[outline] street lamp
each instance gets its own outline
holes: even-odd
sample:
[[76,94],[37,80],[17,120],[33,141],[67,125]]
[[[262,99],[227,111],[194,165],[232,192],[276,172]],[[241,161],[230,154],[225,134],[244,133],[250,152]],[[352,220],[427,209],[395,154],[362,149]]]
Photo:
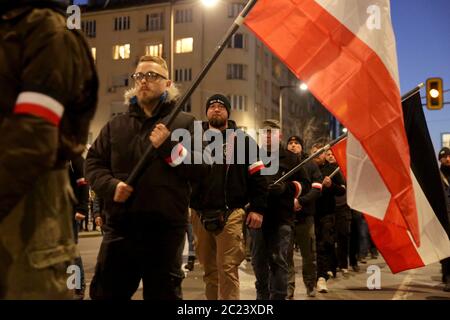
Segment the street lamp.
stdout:
[[202,4],[207,7],[211,7],[216,5],[218,1],[219,0],[201,0]]
[[279,86],[280,91],[279,92],[279,116],[280,128],[280,132],[282,132],[282,122],[283,116],[282,118],[283,94],[283,90],[289,88],[295,88],[299,89],[303,91],[306,91],[308,87],[307,86],[305,83],[302,83],[298,85],[285,85]]

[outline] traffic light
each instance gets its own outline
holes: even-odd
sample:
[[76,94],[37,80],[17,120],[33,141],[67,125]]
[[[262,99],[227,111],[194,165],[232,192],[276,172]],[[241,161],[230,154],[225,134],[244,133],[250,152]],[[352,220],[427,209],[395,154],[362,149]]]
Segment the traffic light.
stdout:
[[443,82],[441,78],[428,78],[426,82],[426,100],[427,108],[430,110],[437,110],[442,109],[443,105]]

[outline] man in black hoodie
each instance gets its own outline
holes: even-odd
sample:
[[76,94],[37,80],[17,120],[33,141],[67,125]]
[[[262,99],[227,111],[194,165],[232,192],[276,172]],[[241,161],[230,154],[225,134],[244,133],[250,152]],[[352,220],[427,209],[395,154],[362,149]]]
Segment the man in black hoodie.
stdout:
[[[264,167],[262,162],[258,159],[259,155],[257,144],[251,137],[241,130],[237,129],[236,124],[229,119],[231,107],[227,98],[220,94],[216,94],[207,99],[206,110],[208,121],[203,123],[203,129],[206,135],[216,136],[222,143],[212,152],[217,161],[213,164],[211,172],[207,178],[194,185],[191,199],[192,219],[196,240],[196,251],[198,258],[204,269],[205,295],[208,300],[235,300],[239,299],[239,281],[238,268],[245,256],[243,237],[243,228],[244,222],[251,229],[260,229],[266,205],[266,192],[267,186],[265,177],[261,175],[261,171]],[[247,218],[244,208],[249,203]]]
[[[439,160],[441,164],[440,167],[441,175],[444,186],[445,193],[447,204],[447,211],[450,222],[450,149],[444,146],[440,151],[438,155]],[[447,258],[441,261],[442,267],[442,277],[444,284],[444,291],[450,292],[450,258]]]

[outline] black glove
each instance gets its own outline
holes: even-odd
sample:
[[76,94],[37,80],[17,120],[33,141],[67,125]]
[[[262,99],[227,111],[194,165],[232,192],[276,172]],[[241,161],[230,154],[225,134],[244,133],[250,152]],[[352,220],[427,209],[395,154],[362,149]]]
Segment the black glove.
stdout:
[[281,183],[274,184],[270,184],[268,187],[269,193],[272,195],[280,195],[284,193],[286,189],[287,186],[285,182],[279,182]]

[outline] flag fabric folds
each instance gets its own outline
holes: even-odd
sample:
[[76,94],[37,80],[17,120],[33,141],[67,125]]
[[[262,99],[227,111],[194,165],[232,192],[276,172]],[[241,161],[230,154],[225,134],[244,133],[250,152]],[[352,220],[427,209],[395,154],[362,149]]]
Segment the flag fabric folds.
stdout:
[[[371,235],[375,244],[391,269],[394,273],[423,266],[441,260],[450,255],[449,224],[446,208],[445,197],[442,186],[431,140],[428,131],[421,103],[419,92],[403,102],[404,122],[410,148],[411,167],[418,210],[418,218],[421,241],[421,247],[416,247],[409,234],[406,224],[400,225],[400,223],[394,224],[375,218],[369,214],[364,214],[368,224]],[[333,146],[332,150],[341,168],[347,168],[346,157],[346,139]],[[395,212],[391,214],[399,214]]]
[[[379,223],[406,230],[404,242],[410,244],[412,239],[415,248],[422,249],[423,221],[419,219],[418,209],[423,210],[422,193],[418,191],[418,183],[411,171],[410,151],[404,124],[400,96],[395,40],[391,24],[389,0],[259,0],[246,19],[245,24],[278,56],[297,77],[307,84],[310,91],[349,131],[346,148],[347,170],[347,197],[349,205],[356,210],[367,213],[369,224],[371,219]],[[395,243],[398,239],[392,233],[392,253],[399,249]],[[409,268],[401,264],[390,268],[395,272]],[[417,263],[421,257],[405,251],[405,256],[412,256]]]

